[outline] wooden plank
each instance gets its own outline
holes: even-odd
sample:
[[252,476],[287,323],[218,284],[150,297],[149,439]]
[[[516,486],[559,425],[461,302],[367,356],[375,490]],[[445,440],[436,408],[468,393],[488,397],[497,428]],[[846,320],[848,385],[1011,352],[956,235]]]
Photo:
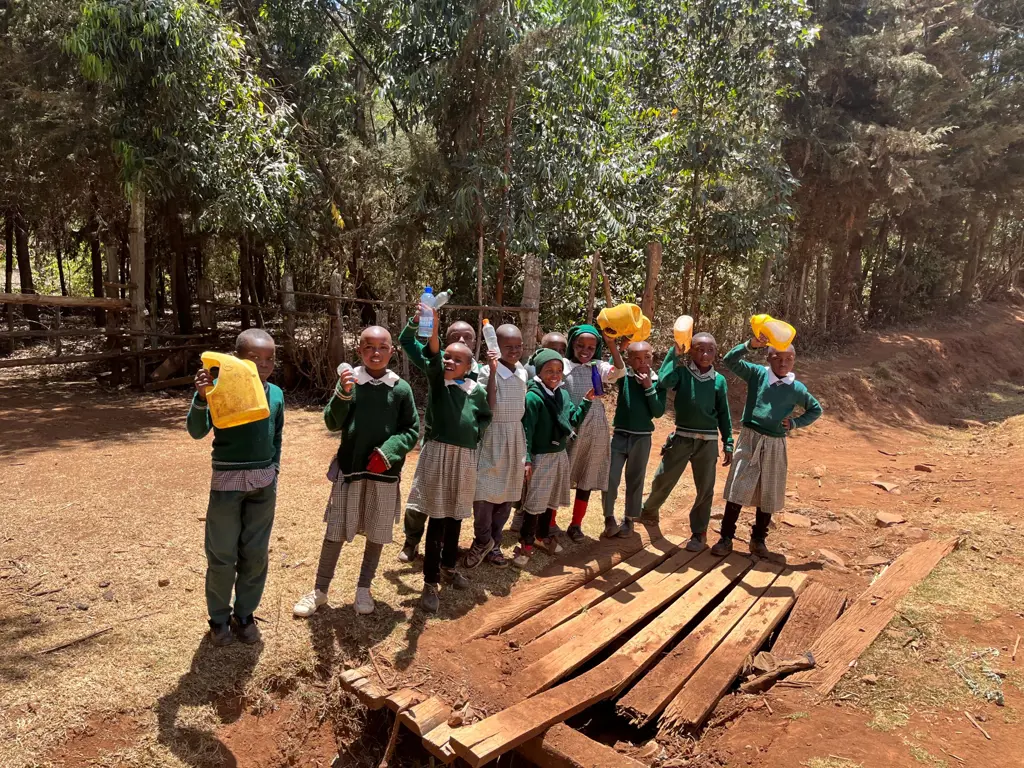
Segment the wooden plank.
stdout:
[[665,730],[691,730],[700,726],[739,674],[748,655],[755,653],[792,606],[806,579],[806,573],[790,571],[780,575],[712,653],[700,665],[669,705],[661,719],[661,727]]
[[447,722],[452,712],[452,708],[438,697],[433,696],[400,713],[399,718],[400,722],[416,734],[421,737],[441,724]]
[[670,643],[674,637],[690,623],[714,594],[718,594],[743,575],[752,563],[746,558],[734,553],[721,562],[692,590],[684,594],[604,661],[580,675],[510,707],[477,723],[457,730],[450,737],[451,744],[457,754],[475,768],[517,747],[524,742],[602,700],[614,696],[644,672]]
[[92,362],[123,357],[125,356],[122,352],[113,350],[107,352],[87,354],[21,358],[15,358],[0,360],[0,369],[26,367],[46,365],[58,365],[87,362]]
[[0,293],[0,303],[26,305],[89,308],[100,308],[110,310],[125,310],[130,308],[130,301],[123,299],[40,295],[42,294]]
[[915,545],[894,561],[864,593],[816,640],[811,649],[817,664],[815,669],[793,675],[789,680],[811,684],[820,695],[827,695],[843,676],[850,666],[867,648],[894,617],[899,601],[915,586],[928,575],[937,564],[957,546],[958,540],[954,538],[943,540],[929,540]]
[[699,554],[682,549],[625,590],[620,591],[593,611],[581,616],[572,624],[577,628],[572,637],[527,667],[517,678],[513,693],[530,696],[550,686],[576,669],[616,639],[629,631],[650,615],[659,611],[688,589],[718,564],[721,559],[707,550]]
[[515,751],[540,768],[644,768],[643,764],[605,745],[595,741],[576,730],[563,724],[556,724],[546,732],[523,743]]
[[658,716],[677,694],[694,672],[715,649],[776,579],[783,566],[762,559],[744,575],[742,580],[705,619],[649,672],[617,705],[617,712],[642,727]]
[[144,391],[154,391],[177,387],[182,387],[193,383],[194,377],[190,375],[160,381],[148,382],[143,387]]
[[346,685],[366,677],[370,674],[372,674],[372,669],[366,665],[362,667],[356,668],[343,671],[339,676],[340,681]]
[[388,708],[397,713],[408,709],[421,701],[426,697],[421,693],[415,689],[407,688],[398,691],[387,696],[385,700],[385,704]]
[[378,710],[384,707],[388,695],[388,691],[376,681],[376,678],[365,678],[358,681],[352,685],[352,690],[363,705],[372,710]]
[[802,593],[772,646],[772,654],[779,659],[785,659],[797,656],[809,650],[818,638],[841,614],[846,604],[846,595],[817,581],[812,581]]
[[524,645],[530,642],[604,600],[616,591],[632,583],[681,549],[685,541],[682,537],[669,535],[650,542],[646,547],[630,557],[509,630],[503,637],[509,641]]
[[423,746],[436,758],[440,760],[445,764],[449,764],[454,761],[456,755],[449,742],[453,730],[445,720],[422,737]]
[[499,633],[516,625],[635,554],[650,543],[651,537],[646,528],[638,527],[635,536],[629,539],[605,539],[594,548],[592,558],[580,567],[565,566],[565,572],[558,575],[538,578],[523,588],[515,591],[508,601],[489,613],[483,620],[481,624],[467,639],[474,639]]

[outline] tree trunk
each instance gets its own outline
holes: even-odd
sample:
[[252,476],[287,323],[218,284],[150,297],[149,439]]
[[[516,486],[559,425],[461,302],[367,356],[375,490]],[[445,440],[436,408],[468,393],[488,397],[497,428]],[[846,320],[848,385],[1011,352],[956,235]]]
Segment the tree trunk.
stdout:
[[[15,242],[20,282],[20,293],[25,294],[35,294],[28,240],[28,224],[19,212],[15,212]],[[24,305],[25,318],[29,321],[30,327],[37,329],[41,328],[39,307],[35,305]]]
[[825,249],[823,248],[817,253],[815,269],[815,307],[814,312],[816,329],[821,334],[825,333],[827,329],[828,305],[828,282],[825,267]]
[[656,308],[656,291],[662,260],[662,243],[652,240],[645,245],[646,271],[644,289],[641,301],[641,308],[644,314],[653,322]]
[[504,182],[502,189],[502,201],[503,211],[499,229],[497,274],[495,288],[495,303],[499,306],[503,306],[507,256],[507,238],[510,214],[510,209],[508,195],[511,172],[511,129],[517,94],[517,90],[513,88],[508,99],[503,129],[504,151],[504,162],[503,166]]
[[171,240],[171,269],[172,291],[176,331],[181,334],[192,334],[193,326],[191,312],[192,299],[190,294],[187,269],[187,251],[183,226],[179,215],[172,212],[170,224]]
[[598,270],[600,255],[600,251],[595,251],[592,257],[591,272],[586,311],[586,323],[593,324],[595,316],[596,288],[597,288]]
[[[98,223],[95,218],[89,223],[88,239],[90,253],[92,288],[94,298],[101,298],[105,297],[104,286],[104,267],[98,231]],[[94,326],[103,327],[105,323],[105,311],[97,308],[94,312]]]
[[[118,279],[118,264],[117,247],[110,242],[104,245],[105,257],[106,279],[107,283],[105,287],[107,298],[120,298],[117,285]],[[121,350],[121,342],[117,335],[119,320],[119,313],[107,310],[105,314],[105,325],[108,332],[108,349],[112,352]],[[122,358],[113,358],[111,362],[111,384],[118,387],[122,382]]]
[[64,267],[64,258],[60,236],[59,235],[54,238],[55,256],[58,269],[59,283],[62,296],[69,296]]
[[[145,218],[146,192],[141,182],[136,182],[132,188],[130,201],[129,236],[129,251],[130,267],[124,283],[133,286],[129,290],[130,308],[130,328],[137,335],[133,335],[131,345],[134,352],[138,353],[142,351],[145,341],[141,334],[145,327],[145,278]],[[140,354],[133,359],[135,374],[134,378],[137,386],[141,387],[145,382],[145,360]]]
[[[14,252],[14,215],[9,209],[5,216],[5,274],[4,291],[8,294],[12,293]],[[14,332],[14,307],[11,303],[4,306],[9,331]],[[8,339],[7,350],[8,355],[14,352],[16,342],[14,338]]]
[[531,310],[523,315],[523,325],[524,357],[528,357],[537,346],[537,331],[539,324],[539,306],[541,286],[542,266],[539,256],[533,253],[529,253],[524,256],[524,280],[522,306]]
[[249,239],[247,234],[243,234],[239,239],[239,301],[242,306],[240,311],[241,317],[240,328],[243,332],[251,327],[251,315],[249,306],[251,302],[249,291],[249,274],[251,270],[250,259]]

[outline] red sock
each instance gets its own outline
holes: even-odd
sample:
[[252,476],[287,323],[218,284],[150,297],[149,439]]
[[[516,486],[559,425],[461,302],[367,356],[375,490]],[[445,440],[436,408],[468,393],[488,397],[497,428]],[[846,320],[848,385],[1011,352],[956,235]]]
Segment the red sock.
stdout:
[[550,511],[549,526],[553,528],[556,524],[557,509],[551,509]]
[[572,525],[577,526],[581,525],[587,511],[588,503],[587,499],[576,498],[574,502],[573,508]]

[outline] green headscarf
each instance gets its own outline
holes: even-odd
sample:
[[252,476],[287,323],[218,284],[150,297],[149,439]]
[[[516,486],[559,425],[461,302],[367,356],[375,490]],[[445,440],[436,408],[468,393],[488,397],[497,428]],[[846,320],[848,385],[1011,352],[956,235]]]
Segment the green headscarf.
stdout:
[[577,338],[582,335],[589,334],[595,336],[597,341],[595,353],[592,360],[600,360],[603,352],[603,337],[598,328],[590,324],[579,324],[570,329],[567,336],[568,347],[567,352],[567,356],[569,360],[575,363],[579,363],[575,356],[574,343]]

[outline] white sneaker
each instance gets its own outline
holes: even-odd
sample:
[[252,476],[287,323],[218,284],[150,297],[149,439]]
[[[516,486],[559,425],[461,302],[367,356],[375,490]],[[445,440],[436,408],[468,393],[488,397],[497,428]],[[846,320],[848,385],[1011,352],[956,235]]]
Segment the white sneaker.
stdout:
[[530,561],[530,556],[523,554],[521,554],[514,557],[512,561],[514,566],[521,569],[525,569],[529,565]]
[[303,596],[293,607],[293,615],[297,617],[308,617],[314,614],[320,606],[325,605],[328,601],[328,594],[317,589]]
[[374,612],[375,604],[371,596],[369,588],[357,587],[354,605],[355,612],[360,615],[368,615]]

